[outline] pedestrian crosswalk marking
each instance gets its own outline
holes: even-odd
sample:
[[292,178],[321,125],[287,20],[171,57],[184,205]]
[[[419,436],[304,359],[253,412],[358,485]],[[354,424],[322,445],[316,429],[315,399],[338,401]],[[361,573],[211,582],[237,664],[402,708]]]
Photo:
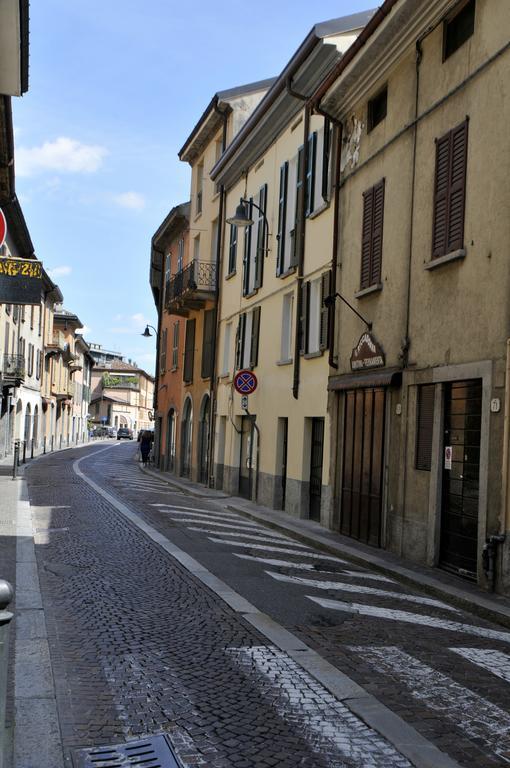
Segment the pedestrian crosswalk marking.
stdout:
[[337,755],[332,755],[332,765],[348,765],[354,768],[411,768],[409,761],[388,741],[365,723],[286,653],[273,646],[261,646],[242,648],[230,648],[229,652],[250,675],[254,667],[264,681],[263,692],[269,687],[268,696],[279,717],[296,724],[303,738],[308,741],[316,754],[327,752],[333,747]]
[[309,599],[325,608],[384,619],[414,624],[424,625],[428,627],[467,634],[499,640],[510,644],[510,633],[448,620],[394,609],[390,609],[315,597],[307,595]]
[[396,647],[358,647],[351,647],[351,649],[370,662],[377,671],[382,671],[397,678],[405,684],[413,698],[425,703],[427,707],[440,713],[441,717],[451,719],[459,729],[463,731],[471,738],[481,741],[493,752],[506,762],[510,762],[510,714],[481,696],[455,682],[454,680]]
[[416,595],[409,595],[396,592],[359,585],[354,585],[336,581],[323,581],[315,580],[298,576],[292,576],[266,571],[266,573],[276,580],[290,583],[294,583],[309,587],[327,590],[337,590],[390,598],[395,598],[400,600],[407,601],[452,611],[459,612],[456,608],[437,600]]
[[506,653],[491,649],[461,648],[450,648],[450,650],[477,665],[485,669],[509,683],[510,681],[510,658]]
[[[297,563],[281,560],[248,555],[237,553],[233,553],[235,557],[236,557],[269,565],[273,567],[282,567],[296,569],[300,570],[315,571],[317,570],[314,564],[304,563]],[[346,561],[340,559],[336,559],[336,562],[341,563],[346,563]],[[316,555],[317,559],[322,559],[320,555]],[[300,554],[297,551],[296,554]]]
[[239,529],[239,526],[245,529],[255,529],[263,531],[267,531],[267,528],[258,524],[214,513],[209,514],[196,512],[187,511],[184,509],[172,509],[160,510],[172,516],[185,516],[185,517],[193,520],[193,522],[205,522],[210,525],[213,525],[212,521],[234,523]]
[[[266,541],[270,543],[278,543],[287,542],[293,546],[301,548],[306,548],[306,545],[290,540],[286,537],[277,535],[270,532],[267,536],[261,531],[260,533],[256,531],[248,533],[241,532],[236,526],[236,532],[229,532],[222,530],[221,535],[224,537],[236,537],[238,536],[244,539],[250,539],[254,541]],[[208,528],[187,526],[189,530],[206,533],[219,534],[220,532],[212,530]]]
[[335,557],[324,555],[314,551],[302,551],[304,550],[295,551],[288,548],[281,547],[267,546],[264,544],[254,544],[247,542],[236,542],[215,538],[209,537],[211,541],[241,548],[265,550],[269,552],[276,552],[284,554],[295,554],[304,557],[327,560],[337,562],[337,558]]

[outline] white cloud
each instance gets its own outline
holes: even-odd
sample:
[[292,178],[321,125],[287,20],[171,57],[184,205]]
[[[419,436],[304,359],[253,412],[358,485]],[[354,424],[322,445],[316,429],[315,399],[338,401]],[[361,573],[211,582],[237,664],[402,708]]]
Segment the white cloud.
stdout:
[[118,205],[122,207],[134,210],[142,210],[145,206],[145,200],[143,196],[135,192],[132,191],[128,192],[122,193],[114,197],[114,202]]
[[46,142],[38,147],[19,147],[16,153],[16,173],[20,176],[32,176],[43,171],[53,171],[75,173],[93,173],[99,169],[107,152],[106,148],[98,145],[88,145],[67,137],[60,137],[52,142]]
[[110,328],[110,333],[121,334],[139,334],[143,333],[144,328],[148,321],[146,319],[142,313],[136,313],[128,317],[121,315],[116,315],[114,318],[115,321],[123,324]]
[[64,276],[71,274],[72,268],[68,265],[62,265],[48,270],[48,274],[52,279],[57,277]]
[[83,325],[80,331],[81,335],[86,336],[84,335],[89,335],[92,333],[92,329],[88,326],[87,325]]

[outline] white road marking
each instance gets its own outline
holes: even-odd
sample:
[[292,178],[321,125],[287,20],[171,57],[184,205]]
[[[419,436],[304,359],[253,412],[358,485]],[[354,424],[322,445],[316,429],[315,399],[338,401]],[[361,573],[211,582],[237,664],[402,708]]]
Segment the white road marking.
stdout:
[[456,612],[460,612],[457,609],[440,601],[419,596],[403,594],[401,593],[359,585],[347,584],[342,582],[324,581],[320,581],[297,576],[290,576],[269,571],[265,571],[268,575],[277,580],[325,590],[338,590],[360,594],[365,594],[390,598],[422,604]]
[[351,649],[370,661],[376,669],[398,677],[408,688],[412,697],[425,703],[430,709],[440,712],[441,716],[452,720],[456,726],[472,738],[483,741],[492,752],[503,758],[506,763],[510,762],[510,715],[499,707],[424,663],[395,647],[352,647]]
[[341,575],[344,576],[349,576],[358,578],[362,578],[370,580],[377,581],[394,584],[399,583],[394,580],[388,577],[370,572],[362,572],[356,571],[344,570]]
[[[238,536],[244,539],[250,539],[254,541],[273,543],[277,543],[286,542],[293,546],[301,548],[306,548],[306,544],[299,543],[289,539],[285,536],[281,536],[272,532],[266,536],[261,532],[259,533],[255,531],[248,533],[242,533],[236,526],[236,532],[221,531],[222,537],[236,537]],[[208,528],[196,527],[188,526],[188,530],[206,533],[217,534],[221,532],[215,531]]]
[[281,547],[267,546],[264,544],[253,544],[249,542],[242,542],[230,541],[218,538],[209,537],[210,540],[216,543],[222,543],[241,548],[247,548],[255,550],[261,550],[280,553],[282,554],[297,555],[304,557],[338,562],[337,558],[335,557],[324,555],[315,551],[305,551],[301,550],[297,551],[287,548]]
[[510,633],[500,631],[437,618],[420,614],[416,614],[395,609],[389,609],[314,597],[307,595],[308,598],[326,608],[379,618],[427,626],[433,628],[473,635],[492,639],[496,639],[510,644]]
[[[256,556],[247,555],[236,553],[232,553],[237,557],[243,559],[254,561],[272,566],[273,567],[283,567],[296,569],[300,570],[315,571],[317,570],[313,564],[303,563],[297,563],[281,560],[264,558]],[[345,563],[345,561],[338,559],[335,562],[341,563]]]
[[471,662],[485,669],[509,683],[510,681],[510,657],[506,654],[497,650],[487,649],[465,648],[450,648],[451,651],[465,658]]
[[346,759],[353,768],[411,768],[411,764],[387,741],[368,726],[308,673],[301,668],[288,654],[274,647],[259,647],[228,649],[248,676],[254,669],[262,680],[262,693],[267,695],[279,717],[294,724],[316,754],[327,754],[331,765],[344,765]]
[[267,532],[267,528],[258,524],[227,517],[223,515],[214,513],[200,513],[171,508],[172,509],[162,509],[161,511],[167,514],[177,516],[182,515],[188,518],[193,518],[194,522],[206,523],[212,525],[212,521],[232,523],[239,527],[246,528],[255,529]]

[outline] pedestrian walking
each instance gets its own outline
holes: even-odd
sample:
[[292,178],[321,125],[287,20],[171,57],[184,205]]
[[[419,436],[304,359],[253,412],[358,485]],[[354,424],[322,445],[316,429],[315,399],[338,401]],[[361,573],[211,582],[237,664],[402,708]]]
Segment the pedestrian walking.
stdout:
[[147,464],[153,440],[153,436],[151,430],[143,430],[140,434],[139,438],[140,446],[140,451],[142,459],[143,465],[146,466]]

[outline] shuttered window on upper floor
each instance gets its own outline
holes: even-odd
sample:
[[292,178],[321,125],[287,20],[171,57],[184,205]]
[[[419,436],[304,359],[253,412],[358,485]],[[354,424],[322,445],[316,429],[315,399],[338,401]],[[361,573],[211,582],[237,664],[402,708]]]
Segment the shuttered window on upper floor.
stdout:
[[238,325],[236,337],[236,370],[251,368],[257,367],[258,361],[261,309],[259,305],[252,310],[240,315]]
[[216,313],[214,309],[204,311],[203,342],[202,349],[201,374],[202,378],[210,378],[212,375],[213,363],[213,354],[214,332]]
[[433,427],[435,390],[435,385],[431,384],[418,386],[417,413],[416,443],[415,456],[415,466],[417,470],[431,471]]
[[160,374],[164,374],[166,370],[167,352],[167,330],[168,329],[164,328],[161,335],[160,358]]
[[380,284],[381,278],[381,270],[383,235],[385,179],[382,180],[365,192],[363,194],[362,252],[361,257],[361,271],[360,290]]
[[228,271],[227,276],[233,275],[236,271],[237,252],[238,234],[238,227],[235,225],[230,225],[230,235],[229,250],[228,267]]
[[467,160],[468,118],[463,123],[453,129],[436,141],[436,159],[434,193],[434,213],[432,251],[432,257],[437,258],[462,248],[464,244],[464,228]]
[[326,297],[330,295],[331,277],[331,270],[323,273],[320,277],[310,281],[303,282],[301,290],[300,305],[299,344],[299,350],[302,355],[314,355],[322,352],[329,347],[329,315],[330,309],[325,302]]
[[195,338],[195,319],[186,321],[185,345],[184,356],[183,379],[184,383],[191,383],[193,380],[194,356]]

